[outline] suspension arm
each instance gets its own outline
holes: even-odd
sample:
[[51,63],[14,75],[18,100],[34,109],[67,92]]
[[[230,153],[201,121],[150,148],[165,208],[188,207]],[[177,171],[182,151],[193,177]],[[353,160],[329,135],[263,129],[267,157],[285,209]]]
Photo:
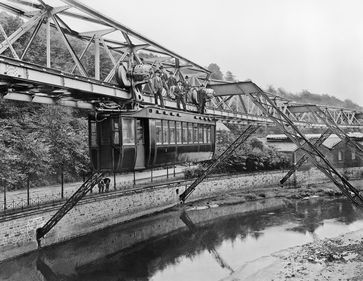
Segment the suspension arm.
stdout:
[[210,164],[204,172],[179,196],[180,201],[184,203],[185,201],[191,194],[195,189],[197,185],[199,185],[213,170],[217,165],[225,160],[228,156],[232,154],[235,149],[237,148],[244,142],[254,133],[256,132],[259,127],[260,126],[257,126],[249,125],[245,131],[223,152],[212,164]]
[[102,173],[93,173],[82,185],[64,204],[48,221],[44,226],[36,230],[36,239],[40,249],[40,239],[44,237],[66,214],[86,195],[89,190],[90,190],[102,179],[103,175]]

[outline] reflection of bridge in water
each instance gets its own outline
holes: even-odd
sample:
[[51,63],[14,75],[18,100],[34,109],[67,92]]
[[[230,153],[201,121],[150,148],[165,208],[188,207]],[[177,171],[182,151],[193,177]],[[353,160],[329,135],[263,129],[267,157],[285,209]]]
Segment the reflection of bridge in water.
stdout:
[[[196,88],[211,88],[215,92],[206,105],[205,112],[199,114],[197,105],[206,100],[206,95],[198,97],[197,104],[188,103],[187,110],[194,114],[194,118],[204,120],[211,119],[229,123],[258,126],[263,125],[271,125],[276,126],[307,154],[304,160],[308,159],[323,173],[355,204],[359,206],[363,205],[363,198],[360,193],[325,157],[319,149],[320,140],[314,143],[307,138],[301,130],[301,126],[326,128],[325,136],[333,133],[348,143],[361,156],[363,152],[362,147],[349,137],[346,130],[361,129],[362,112],[351,110],[317,105],[297,104],[277,96],[265,92],[251,81],[231,83],[210,80],[210,72],[203,67],[153,41],[112,19],[75,0],[41,1],[37,3],[15,0],[5,0],[0,3],[0,7],[8,12],[20,17],[23,21],[19,27],[8,34],[6,28],[0,24],[0,30],[3,40],[0,44],[0,90],[5,99],[67,106],[106,113],[117,113],[134,112],[154,104],[152,96],[146,90],[151,74],[150,69],[162,66],[186,84],[185,73],[192,77]],[[50,221],[48,225],[55,225],[90,189],[92,185],[85,185],[66,203],[65,208]],[[165,98],[166,109],[156,110],[162,119],[164,115],[179,115],[175,100]],[[68,61],[56,63],[56,54],[53,49],[58,42],[66,48]],[[184,202],[197,186],[214,167],[211,167],[179,197]],[[35,49],[38,54],[37,65],[26,56]],[[240,140],[245,141],[251,134],[252,129],[247,129]],[[238,145],[235,144],[226,154],[232,153]],[[291,170],[288,176],[297,169],[298,165]],[[42,229],[41,234],[47,233],[48,229]]]
[[[230,275],[230,269],[221,267],[212,257],[216,256],[222,257],[223,263],[234,269],[238,269],[244,262],[254,258],[253,253],[246,250],[248,241],[256,245],[269,234],[269,229],[274,229],[281,225],[285,225],[287,233],[294,234],[296,239],[301,240],[309,233],[314,233],[321,225],[324,220],[336,219],[342,221],[344,225],[348,225],[362,217],[347,200],[340,200],[327,201],[321,200],[309,202],[305,201],[284,207],[282,200],[266,200],[265,205],[260,202],[248,202],[242,205],[224,206],[196,211],[192,210],[186,210],[187,214],[195,227],[192,232],[180,218],[180,212],[171,212],[112,227],[68,242],[51,247],[42,249],[38,261],[35,253],[6,262],[0,265],[0,279],[10,275],[12,281],[24,280],[24,276],[32,276],[32,280],[37,281],[40,273],[47,280],[106,280],[106,275],[112,280],[147,280],[159,273],[165,271],[182,272],[181,268],[186,264],[181,261],[188,260],[197,262],[201,256],[208,264],[209,268],[214,267],[217,272],[223,276]],[[232,255],[229,249],[225,248],[226,244],[236,244]],[[201,272],[201,277],[208,276],[206,272]],[[287,241],[281,241],[285,246]],[[16,271],[21,274],[15,275]],[[14,276],[19,276],[17,280]]]

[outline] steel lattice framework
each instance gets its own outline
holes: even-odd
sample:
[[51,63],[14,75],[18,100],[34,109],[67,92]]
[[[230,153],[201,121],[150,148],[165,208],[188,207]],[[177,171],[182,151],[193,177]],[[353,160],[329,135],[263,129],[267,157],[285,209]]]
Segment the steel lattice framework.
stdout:
[[[0,0],[0,7],[8,13],[14,14],[23,20],[20,27],[8,34],[0,23],[0,82],[0,92],[8,99],[61,105],[93,110],[122,110],[127,103],[137,108],[155,103],[153,97],[142,91],[135,94],[135,87],[127,88],[120,87],[115,78],[119,65],[124,65],[126,69],[138,64],[162,65],[167,69],[183,79],[183,70],[187,69],[205,85],[215,90],[215,94],[206,107],[206,113],[224,122],[243,124],[251,123],[275,125],[271,121],[251,99],[251,94],[262,91],[257,85],[250,81],[233,83],[214,82],[209,79],[210,73],[207,69],[172,51],[116,21],[75,0],[39,0],[35,1],[15,0]],[[297,125],[321,127],[333,126],[355,128],[361,127],[362,113],[353,110],[323,106],[300,105],[279,97],[270,95],[279,109]],[[68,50],[68,61],[60,65],[54,57],[55,43],[62,43],[64,48]],[[42,50],[38,55],[37,64],[28,56],[34,46]],[[166,107],[176,108],[176,101],[166,98]],[[195,105],[187,104],[187,110],[197,111]],[[336,127],[332,131],[336,133]]]

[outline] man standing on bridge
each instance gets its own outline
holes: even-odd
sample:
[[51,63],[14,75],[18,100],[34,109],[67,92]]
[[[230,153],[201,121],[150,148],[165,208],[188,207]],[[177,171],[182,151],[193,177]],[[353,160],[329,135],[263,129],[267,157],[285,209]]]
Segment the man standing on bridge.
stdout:
[[155,104],[158,105],[158,97],[160,100],[160,104],[164,109],[164,103],[162,95],[163,86],[163,82],[160,76],[161,76],[161,72],[158,68],[155,72],[155,76],[151,79],[151,88],[154,94],[155,100]]

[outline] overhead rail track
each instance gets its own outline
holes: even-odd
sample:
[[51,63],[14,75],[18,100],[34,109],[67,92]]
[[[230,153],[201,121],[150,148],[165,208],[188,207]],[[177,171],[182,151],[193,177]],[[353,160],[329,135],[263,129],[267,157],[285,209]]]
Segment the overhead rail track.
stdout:
[[[133,73],[135,66],[150,63],[154,65],[162,65],[183,80],[182,69],[192,69],[203,84],[215,91],[215,95],[207,104],[205,113],[225,123],[274,125],[251,99],[250,93],[260,90],[257,85],[250,81],[230,83],[209,80],[210,73],[207,69],[116,21],[75,0],[54,0],[49,5],[47,0],[38,1],[14,0],[0,0],[0,8],[23,19],[22,25],[10,34],[5,33],[4,27],[0,27],[3,40],[0,44],[0,91],[8,99],[63,105],[92,110],[118,110],[129,109],[136,105],[144,107],[154,103],[154,98],[137,89],[137,81],[130,80],[130,84],[120,86],[116,78],[120,76],[126,78]],[[324,127],[328,126],[314,111],[285,99],[271,95],[277,106],[284,113],[298,126],[317,127]],[[363,114],[352,110],[317,106],[329,115],[340,128],[362,128],[359,120]],[[56,36],[68,51],[71,61],[61,65],[55,63],[52,41]],[[42,61],[42,65],[33,65],[26,56],[37,43],[39,36],[42,40],[44,52],[39,53],[38,61]],[[167,100],[166,107],[177,108],[175,101]],[[93,67],[85,67],[90,59],[95,62]],[[191,111],[197,111],[195,106],[188,104],[187,109]],[[109,61],[107,68],[102,62]],[[142,57],[144,53],[152,55]],[[19,44],[24,45],[19,50]]]

